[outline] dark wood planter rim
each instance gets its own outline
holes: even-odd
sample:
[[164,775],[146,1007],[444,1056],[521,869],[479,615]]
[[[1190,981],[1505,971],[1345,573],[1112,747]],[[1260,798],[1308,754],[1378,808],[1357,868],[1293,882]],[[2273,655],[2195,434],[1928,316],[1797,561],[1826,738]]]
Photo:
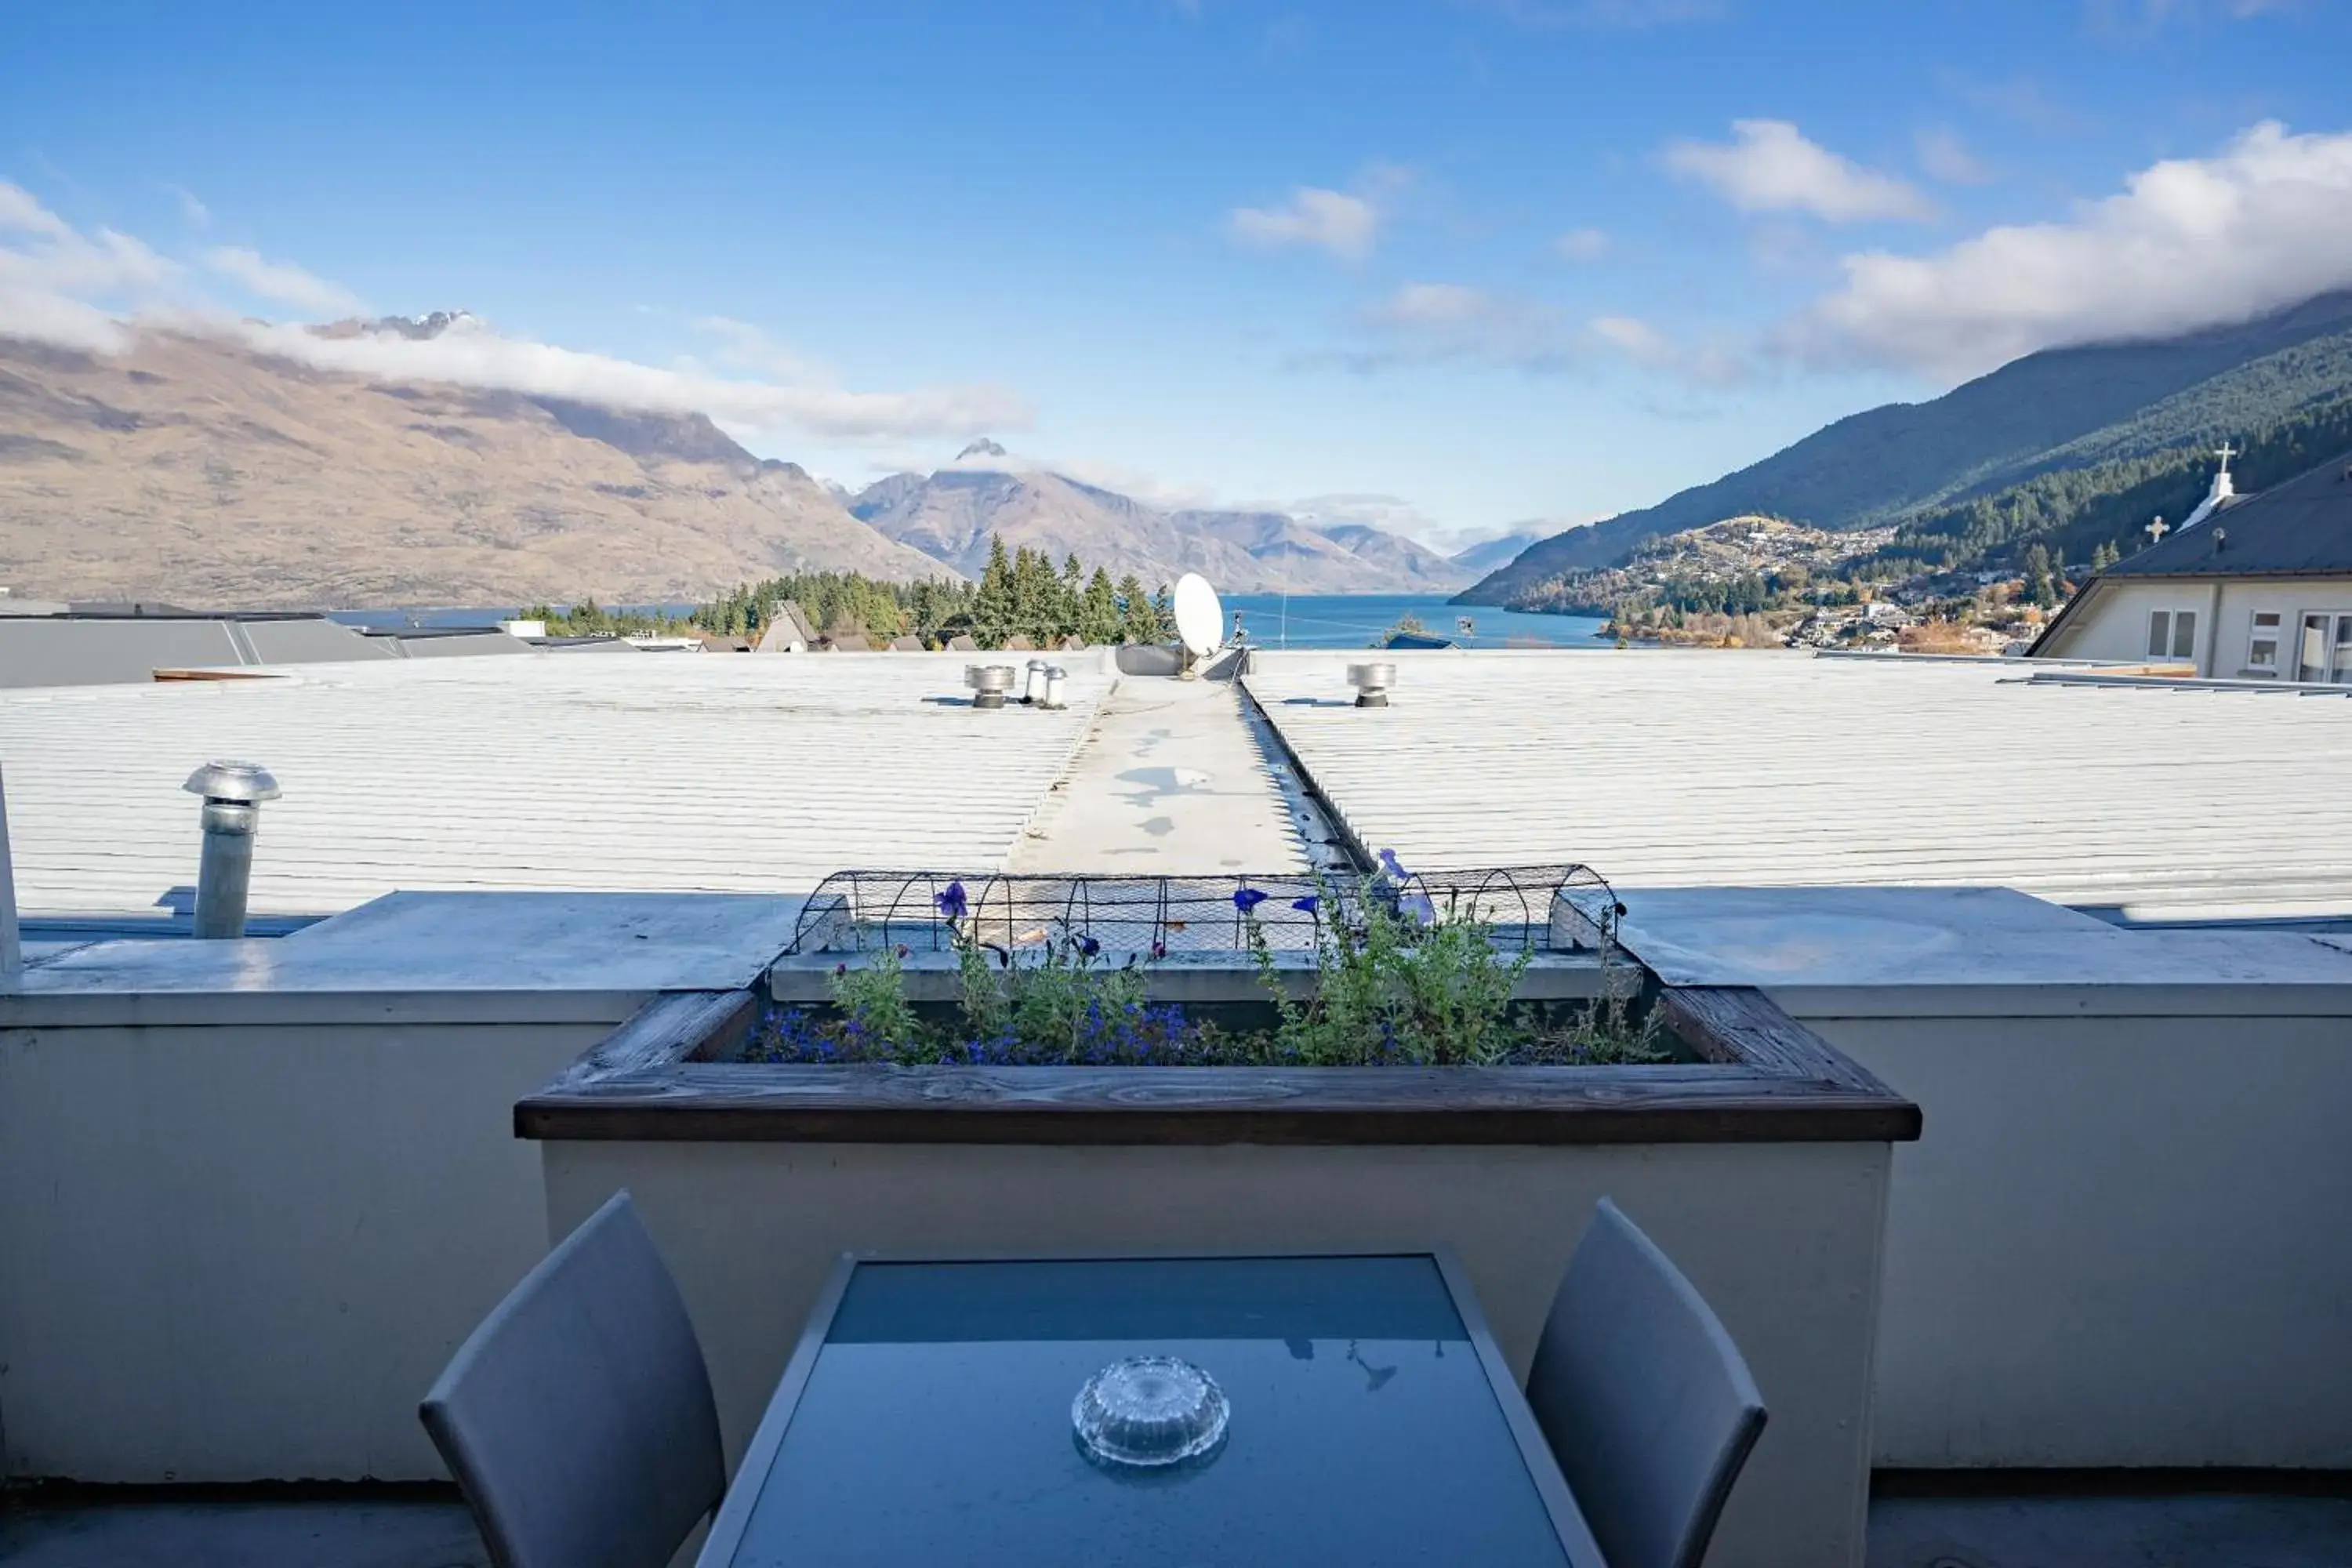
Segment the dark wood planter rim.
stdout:
[[516,1135],[530,1140],[583,1141],[1117,1145],[1579,1144],[1910,1141],[1920,1135],[1920,1111],[1754,989],[1682,987],[1659,994],[1666,1022],[1703,1059],[1696,1063],[1559,1068],[1168,1068],[809,1066],[720,1062],[710,1058],[740,1043],[759,1014],[753,992],[678,994],[657,998],[551,1083],[515,1106]]

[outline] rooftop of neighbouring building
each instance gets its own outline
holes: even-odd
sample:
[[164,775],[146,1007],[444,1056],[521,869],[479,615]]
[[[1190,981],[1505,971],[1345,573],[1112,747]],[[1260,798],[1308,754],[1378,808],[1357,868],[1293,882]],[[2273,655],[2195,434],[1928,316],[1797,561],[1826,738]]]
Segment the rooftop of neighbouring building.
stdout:
[[1393,848],[1408,865],[1464,866],[1569,859],[1591,865],[1619,887],[1991,886],[2133,921],[2343,920],[2352,916],[2352,869],[2317,851],[2341,834],[2341,777],[2352,762],[2352,705],[2339,694],[2121,682],[2005,661],[1814,656],[1773,651],[1602,651],[1570,653],[1456,652],[1397,656],[1398,683],[1388,709],[1353,709],[1340,654],[1256,654],[1244,683],[1342,827],[1362,847]]
[[131,916],[185,907],[196,875],[195,803],[180,790],[191,768],[214,756],[258,759],[286,791],[263,809],[250,909],[261,916],[332,914],[397,889],[803,891],[830,870],[862,866],[1002,864],[1088,728],[1109,679],[1073,658],[1066,709],[972,711],[954,657],[892,654],[809,661],[748,658],[461,659],[321,665],[268,678],[0,692],[0,749],[20,907],[30,916]]
[[440,659],[313,664],[257,678],[0,691],[0,741],[21,906],[29,918],[148,925],[185,911],[195,879],[194,804],[179,792],[190,768],[214,756],[256,758],[286,787],[265,810],[251,902],[257,921],[330,915],[395,889],[804,891],[829,871],[879,867],[1197,874],[1297,870],[1334,836],[1429,867],[1580,862],[1620,887],[1998,887],[2132,922],[2352,922],[2352,871],[2313,851],[2341,826],[2339,778],[2352,761],[2352,708],[2340,694],[2137,683],[1991,660],[1598,649],[1402,654],[1391,706],[1356,710],[1340,653],[1255,653],[1239,683],[1118,677],[1101,654],[1071,655],[1067,709],[971,710],[959,656],[894,653],[830,658]]
[[480,655],[509,656],[531,653],[531,645],[493,627],[359,627],[308,613],[212,613],[153,605],[38,605],[0,598],[0,690],[143,683],[173,676],[326,663]]

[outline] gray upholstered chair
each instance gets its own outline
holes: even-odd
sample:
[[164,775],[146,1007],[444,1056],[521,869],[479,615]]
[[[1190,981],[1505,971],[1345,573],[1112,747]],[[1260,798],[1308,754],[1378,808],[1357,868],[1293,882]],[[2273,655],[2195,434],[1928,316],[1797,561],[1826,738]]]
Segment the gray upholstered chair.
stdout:
[[1748,1366],[1716,1315],[1669,1258],[1612,1204],[1603,1198],[1572,1258],[1539,1341],[1527,1385],[1529,1403],[1610,1568],[1698,1568],[1728,1494],[1765,1423],[1766,1412]]
[[721,1500],[727,1478],[708,1372],[683,1301],[625,1192],[619,1193],[537,1265],[466,1342],[422,1403],[421,1420],[457,1480],[498,1568],[662,1568],[699,1521]]

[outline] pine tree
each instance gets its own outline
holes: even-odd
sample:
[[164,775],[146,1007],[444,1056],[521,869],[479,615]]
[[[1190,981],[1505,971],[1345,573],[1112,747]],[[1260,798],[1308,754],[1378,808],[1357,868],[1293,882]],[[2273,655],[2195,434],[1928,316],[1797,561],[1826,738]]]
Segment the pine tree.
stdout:
[[1121,578],[1118,586],[1118,595],[1121,605],[1122,624],[1121,639],[1132,644],[1150,644],[1160,640],[1153,633],[1150,604],[1138,577],[1130,572]]
[[973,638],[982,647],[999,647],[1017,628],[1017,608],[1013,571],[1000,536],[991,535],[990,556],[971,604],[971,614]]
[[1087,584],[1080,606],[1078,634],[1089,646],[1114,644],[1121,640],[1123,629],[1121,614],[1116,590],[1107,571],[1097,566]]
[[2036,542],[2028,550],[2025,560],[2025,576],[2028,592],[2033,605],[2048,607],[2055,604],[2057,597],[2050,552],[2045,545]]

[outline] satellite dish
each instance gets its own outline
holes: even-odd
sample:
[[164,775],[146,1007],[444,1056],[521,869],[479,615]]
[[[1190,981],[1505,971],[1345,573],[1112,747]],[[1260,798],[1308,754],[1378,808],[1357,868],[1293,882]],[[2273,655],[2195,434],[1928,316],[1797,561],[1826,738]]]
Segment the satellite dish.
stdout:
[[1223,616],[1219,597],[1206,579],[1197,574],[1188,573],[1180,577],[1173,589],[1173,614],[1180,640],[1186,651],[1197,658],[1214,652],[1223,642]]

